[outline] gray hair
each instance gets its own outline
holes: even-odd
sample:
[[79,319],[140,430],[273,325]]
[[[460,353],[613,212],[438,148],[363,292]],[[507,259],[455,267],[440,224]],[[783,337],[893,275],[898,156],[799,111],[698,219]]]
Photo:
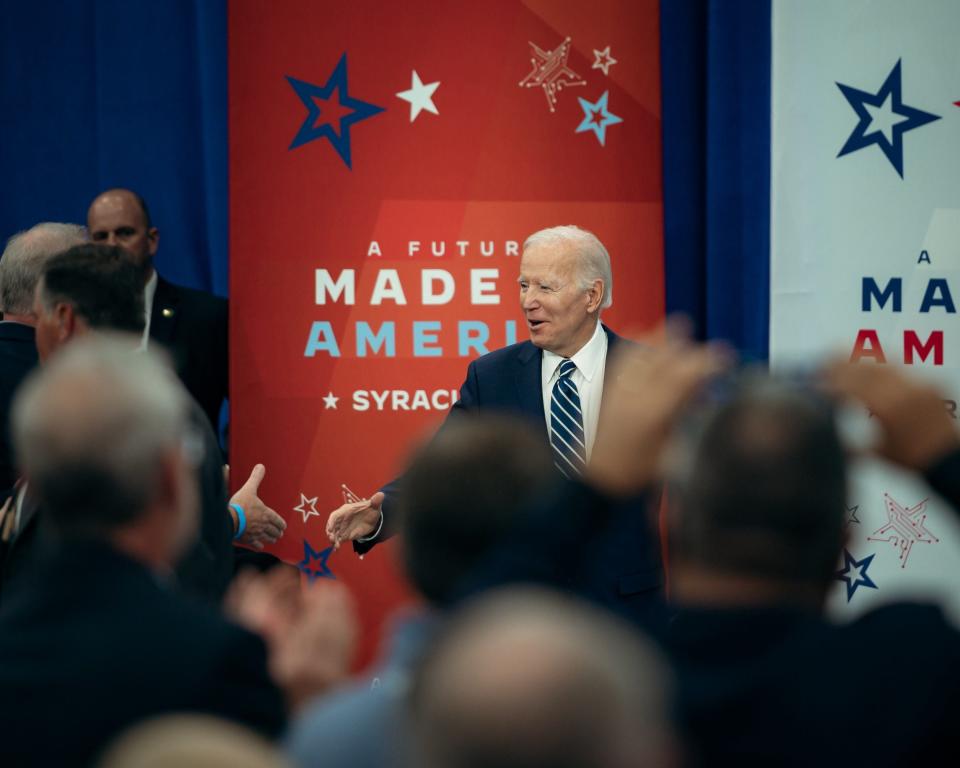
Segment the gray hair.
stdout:
[[102,533],[136,520],[145,509],[156,490],[162,455],[173,448],[180,449],[187,435],[187,396],[172,370],[155,351],[135,352],[140,339],[134,335],[98,333],[73,341],[52,358],[49,364],[31,374],[15,398],[13,410],[13,437],[19,463],[53,524],[64,533]]
[[10,314],[22,315],[29,314],[32,310],[35,288],[42,274],[46,262],[49,258],[74,246],[87,242],[86,228],[76,224],[44,222],[10,237],[0,259],[0,311]]
[[664,661],[652,644],[617,618],[578,600],[541,589],[516,587],[486,594],[453,617],[420,667],[411,698],[413,719],[412,737],[416,764],[428,768],[471,768],[494,765],[541,767],[558,765],[595,768],[667,765],[674,746],[669,718],[672,684]]
[[571,244],[577,256],[577,266],[580,285],[586,291],[595,280],[601,280],[605,289],[600,309],[605,309],[612,305],[613,280],[610,258],[606,248],[593,233],[574,225],[563,225],[544,229],[531,234],[524,243],[523,250],[538,245],[561,243]]

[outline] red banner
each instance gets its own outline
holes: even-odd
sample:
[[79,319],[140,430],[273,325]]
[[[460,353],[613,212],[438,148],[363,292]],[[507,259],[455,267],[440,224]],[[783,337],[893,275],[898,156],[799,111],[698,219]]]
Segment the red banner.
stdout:
[[602,317],[614,330],[653,323],[664,315],[658,0],[569,3],[504,0],[470,4],[428,0],[406,3],[230,0],[229,23],[232,465],[238,479],[260,460],[268,467],[261,495],[287,519],[289,528],[274,552],[312,577],[332,577],[348,582],[360,602],[366,634],[361,662],[369,661],[384,614],[410,596],[393,562],[393,545],[379,546],[361,561],[348,546],[332,553],[323,531],[328,512],[342,504],[341,485],[367,497],[399,472],[412,446],[435,428],[457,396],[469,358],[526,337],[516,286],[521,245],[528,234],[546,226],[574,223],[595,232],[612,254],[615,304]]

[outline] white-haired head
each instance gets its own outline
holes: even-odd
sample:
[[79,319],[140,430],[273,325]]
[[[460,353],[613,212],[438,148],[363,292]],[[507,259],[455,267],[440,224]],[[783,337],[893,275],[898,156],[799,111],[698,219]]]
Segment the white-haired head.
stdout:
[[49,258],[87,241],[86,229],[77,224],[45,222],[14,235],[8,240],[0,262],[0,311],[10,315],[29,315],[32,311],[35,290],[46,263]]
[[[188,399],[172,368],[154,351],[136,352],[140,338],[133,335],[98,333],[74,340],[29,377],[15,399],[13,411],[13,434],[18,461],[51,524],[63,534],[104,536],[135,523],[149,509],[163,483],[165,467],[188,465],[194,445],[187,425]],[[192,534],[195,491],[184,491],[176,521],[171,518],[170,543]]]
[[540,230],[530,235],[524,243],[523,250],[546,244],[569,244],[576,256],[577,277],[581,287],[586,290],[598,279],[602,281],[604,294],[600,309],[605,309],[612,305],[613,284],[611,264],[608,252],[599,239],[591,232],[574,225],[561,225]]

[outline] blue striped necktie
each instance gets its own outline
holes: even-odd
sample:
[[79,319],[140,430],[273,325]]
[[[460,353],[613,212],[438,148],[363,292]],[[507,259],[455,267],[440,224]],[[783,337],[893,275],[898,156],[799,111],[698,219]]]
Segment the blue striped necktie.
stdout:
[[564,359],[559,366],[559,375],[553,387],[550,409],[550,441],[553,451],[555,466],[568,478],[580,476],[585,468],[586,460],[586,448],[580,397],[576,386],[570,377],[577,368],[571,359]]

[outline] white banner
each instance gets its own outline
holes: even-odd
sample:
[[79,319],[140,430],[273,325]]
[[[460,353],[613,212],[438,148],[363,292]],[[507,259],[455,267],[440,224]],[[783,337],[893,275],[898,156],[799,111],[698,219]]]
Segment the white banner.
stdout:
[[[903,364],[941,383],[952,402],[960,399],[960,332],[955,304],[960,298],[960,106],[959,2],[949,0],[910,2],[903,0],[773,0],[770,361],[776,368],[809,367],[828,353],[840,353],[866,365]],[[851,488],[847,527],[849,539],[830,604],[840,614],[856,614],[879,603],[906,598],[939,601],[960,619],[960,518],[921,482],[871,460],[858,465]]]

